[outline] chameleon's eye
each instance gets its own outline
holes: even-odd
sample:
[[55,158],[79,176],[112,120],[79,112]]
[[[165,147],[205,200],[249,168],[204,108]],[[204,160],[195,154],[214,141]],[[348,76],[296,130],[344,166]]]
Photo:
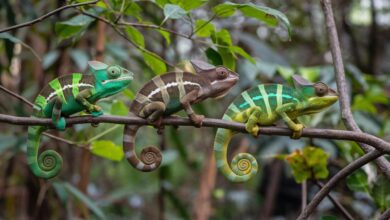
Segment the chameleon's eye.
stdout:
[[315,91],[318,96],[323,96],[328,93],[328,86],[325,84],[321,82],[317,83],[314,85]]
[[110,66],[107,70],[108,74],[110,77],[111,78],[117,78],[119,77],[121,73],[121,69],[117,66]]
[[226,69],[222,67],[218,67],[216,70],[217,75],[217,79],[221,80],[226,78],[228,74],[227,70]]

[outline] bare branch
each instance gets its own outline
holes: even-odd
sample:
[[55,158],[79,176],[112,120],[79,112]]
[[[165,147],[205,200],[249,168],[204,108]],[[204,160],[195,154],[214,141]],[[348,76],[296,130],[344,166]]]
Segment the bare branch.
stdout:
[[95,1],[84,2],[75,4],[67,5],[64,6],[56,9],[36,19],[23,23],[19,24],[9,27],[5,28],[0,30],[0,33],[6,32],[28,26],[30,26],[36,23],[40,22],[45,19],[63,10],[70,9],[68,8],[73,8],[85,5],[94,4],[98,2],[100,0],[93,0]]
[[[383,153],[390,153],[390,143],[387,142],[379,138],[369,134],[352,131],[326,129],[304,128],[302,134],[303,137],[321,138],[329,139],[348,140],[370,144]],[[76,124],[85,124],[110,123],[121,124],[144,125],[152,125],[144,119],[138,117],[116,116],[101,116],[97,117],[87,116],[76,116],[65,119],[68,126]],[[0,114],[0,122],[18,125],[37,125],[53,127],[52,120],[47,118],[20,117]],[[203,123],[203,127],[213,127],[230,129],[244,133],[247,133],[245,129],[245,125],[241,123],[217,119],[206,118]],[[270,135],[291,136],[291,130],[287,128],[273,127],[263,127],[259,129],[261,134]],[[187,118],[177,117],[168,117],[162,120],[162,125],[185,126],[193,126],[192,122]]]
[[306,208],[300,215],[297,219],[299,220],[303,220],[308,219],[308,218],[314,211],[318,205],[330,192],[333,187],[335,187],[338,182],[355,171],[369,162],[383,155],[383,153],[379,151],[375,150],[373,150],[349,164],[331,178],[315,196],[312,200],[307,206]]
[[[345,219],[351,220],[355,220],[354,219],[350,213],[341,205],[343,204],[341,204],[329,193],[327,196],[332,203],[336,206],[343,215]],[[324,184],[319,181],[316,180],[315,183],[321,190],[324,186]]]
[[390,219],[390,208],[388,209],[380,216],[379,216],[378,220],[386,220]]
[[[339,100],[341,112],[341,116],[346,127],[350,130],[361,132],[361,130],[356,123],[353,117],[350,106],[350,99],[347,90],[344,67],[336,26],[334,19],[332,7],[331,0],[321,0],[322,5],[326,23],[327,31],[333,60],[334,70],[335,68],[337,86],[339,94]],[[378,158],[375,162],[378,166],[389,179],[390,177],[390,164],[384,157]],[[370,146],[364,144],[360,144],[361,148],[367,153],[375,149]]]

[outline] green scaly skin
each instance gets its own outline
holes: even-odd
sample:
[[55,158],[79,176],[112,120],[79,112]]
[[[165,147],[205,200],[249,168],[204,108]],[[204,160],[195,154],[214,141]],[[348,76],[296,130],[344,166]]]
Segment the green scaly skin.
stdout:
[[[93,74],[83,74],[77,73],[66,75],[51,81],[40,93],[35,100],[34,105],[35,112],[33,117],[46,118],[51,118],[56,129],[61,130],[65,130],[66,124],[64,116],[68,116],[84,110],[90,113],[95,117],[102,115],[103,113],[100,107],[95,104],[99,99],[114,95],[122,91],[129,85],[133,78],[133,73],[119,66],[115,65],[109,66],[103,63],[96,61],[88,62]],[[55,151],[51,150],[47,150],[41,153],[38,158],[39,151],[40,137],[43,132],[50,128],[42,126],[29,126],[28,131],[28,140],[27,147],[28,163],[32,171],[36,176],[47,179],[55,177],[61,169],[62,165],[62,157]]]
[[[293,88],[279,84],[262,84],[249,90],[245,91],[232,102],[224,114],[223,119],[226,120],[245,123],[247,132],[255,136],[259,135],[260,126],[269,126],[274,124],[277,120],[282,119],[293,132],[291,137],[295,139],[300,137],[304,126],[298,121],[297,117],[299,116],[317,113],[330,106],[338,100],[338,94],[324,83],[320,82],[314,84],[307,81],[298,75],[293,76],[295,88]],[[226,129],[218,128],[214,143],[214,150],[217,166],[226,178],[233,182],[243,182],[248,180],[257,173],[258,168],[258,164],[255,158],[251,155],[247,153],[241,153],[234,156],[230,166],[227,160],[228,145],[232,137],[236,132]]]

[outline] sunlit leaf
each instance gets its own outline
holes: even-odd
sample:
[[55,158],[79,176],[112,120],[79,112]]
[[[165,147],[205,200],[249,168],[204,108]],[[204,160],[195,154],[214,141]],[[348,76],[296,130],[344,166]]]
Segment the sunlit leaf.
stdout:
[[158,30],[159,32],[163,37],[166,41],[169,46],[171,44],[170,33],[166,31],[162,30]]
[[297,183],[301,183],[306,180],[312,178],[319,179],[323,179],[328,176],[327,161],[330,155],[320,148],[313,147],[309,146],[303,147],[303,151],[297,150],[285,157],[286,160],[292,169],[293,175]]
[[354,191],[360,191],[369,193],[370,191],[368,180],[368,176],[367,175],[363,170],[359,169],[347,177],[346,181],[347,183],[348,188]]
[[158,74],[165,73],[167,69],[166,66],[166,65],[162,59],[163,58],[159,58],[159,56],[153,53],[155,55],[149,54],[152,52],[148,53],[144,52],[142,53],[145,61],[148,66],[152,69],[154,73]]
[[257,61],[242,48],[238,46],[231,46],[231,51],[233,51],[235,53],[240,55],[248,60],[252,63],[255,64],[256,62]]
[[127,26],[126,28],[126,32],[132,41],[134,41],[134,42],[142,47],[144,47],[145,46],[144,37],[137,29],[131,26]]
[[90,149],[93,154],[107,159],[115,161],[119,161],[122,160],[123,156],[124,156],[123,151],[121,147],[116,145],[111,141],[105,140],[100,140],[98,141],[93,141]]
[[211,22],[207,22],[206,20],[203,20],[199,19],[201,20],[196,20],[195,25],[196,35],[200,37],[210,37],[213,32],[215,31],[215,27],[214,26]]

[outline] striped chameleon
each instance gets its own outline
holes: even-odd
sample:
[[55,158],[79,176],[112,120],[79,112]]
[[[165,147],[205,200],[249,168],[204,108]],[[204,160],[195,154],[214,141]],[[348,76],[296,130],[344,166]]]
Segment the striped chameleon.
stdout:
[[[33,117],[44,118],[51,118],[56,129],[61,130],[65,130],[66,124],[64,116],[68,116],[84,110],[90,113],[95,117],[102,115],[103,113],[100,107],[95,104],[98,100],[119,93],[127,87],[133,79],[133,73],[117,65],[113,65],[109,66],[101,62],[95,61],[88,61],[92,74],[87,74],[75,73],[62,76],[51,81],[39,94],[35,100],[34,105],[34,113]],[[58,174],[62,166],[62,158],[55,150],[47,150],[43,152],[38,156],[39,152],[40,136],[49,127],[41,126],[29,126],[28,131],[27,154],[27,160],[31,170],[36,176],[47,179],[54,177]]]
[[[163,116],[167,116],[184,109],[191,121],[197,126],[201,126],[204,116],[195,114],[190,105],[203,101],[208,98],[216,98],[224,96],[237,82],[239,78],[238,74],[222,66],[214,66],[204,62],[192,60],[191,63],[195,70],[195,73],[178,71],[168,73],[155,77],[143,86],[138,92],[130,107],[130,115],[144,118],[160,127],[161,119]],[[138,125],[126,125],[124,131],[123,146],[126,158],[132,166],[138,170],[146,172],[155,170],[160,165],[162,158],[160,150],[153,146],[144,148],[141,153],[141,157],[139,159],[135,152],[135,136],[139,127]]]
[[[338,94],[322,82],[311,83],[298,75],[293,75],[294,88],[279,84],[261,84],[247,91],[245,91],[230,104],[223,116],[224,120],[240,122],[245,124],[247,132],[257,137],[259,133],[260,126],[269,126],[275,123],[277,120],[282,119],[292,131],[292,138],[300,138],[303,126],[297,119],[298,116],[307,115],[317,113],[330,106],[338,100]],[[248,180],[257,173],[258,168],[258,164],[255,158],[251,155],[247,153],[241,153],[234,156],[230,166],[227,160],[228,145],[235,132],[227,129],[219,128],[217,131],[214,143],[214,153],[216,160],[217,166],[226,178],[234,182],[243,182]]]

